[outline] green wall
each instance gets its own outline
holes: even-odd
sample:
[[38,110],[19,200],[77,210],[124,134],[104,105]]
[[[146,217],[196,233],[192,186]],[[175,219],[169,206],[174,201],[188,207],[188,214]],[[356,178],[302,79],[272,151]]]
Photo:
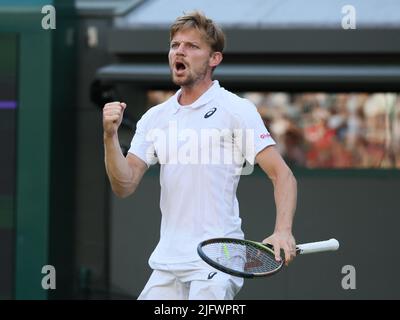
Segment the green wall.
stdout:
[[[73,90],[74,78],[74,44],[67,41],[67,32],[73,32],[75,20],[73,1],[19,1],[17,5],[12,1],[3,1],[0,10],[0,33],[17,33],[19,38],[18,73],[17,154],[15,220],[16,224],[15,291],[15,299],[45,299],[53,297],[59,298],[66,297],[72,292],[73,262],[72,246],[73,238],[73,215],[74,195],[72,185],[74,165],[74,135],[70,135],[66,130],[70,126],[73,133],[74,114],[75,106]],[[42,277],[46,276],[41,273],[42,267],[49,264],[54,265],[56,272],[57,289],[50,292],[41,287]],[[52,4],[56,9],[56,30],[43,30],[41,23],[44,16],[41,12],[42,5]]]

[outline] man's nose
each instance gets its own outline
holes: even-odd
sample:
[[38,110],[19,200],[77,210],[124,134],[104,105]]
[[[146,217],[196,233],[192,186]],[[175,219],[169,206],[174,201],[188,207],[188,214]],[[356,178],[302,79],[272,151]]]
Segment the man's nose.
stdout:
[[185,55],[185,48],[184,43],[180,43],[176,51],[176,54],[179,55]]

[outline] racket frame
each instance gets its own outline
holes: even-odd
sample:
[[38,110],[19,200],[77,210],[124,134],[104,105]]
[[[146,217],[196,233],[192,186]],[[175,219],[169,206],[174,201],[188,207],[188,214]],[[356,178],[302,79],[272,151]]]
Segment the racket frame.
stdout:
[[204,252],[202,248],[206,245],[214,243],[228,244],[231,243],[246,244],[250,244],[255,247],[271,255],[271,258],[274,259],[275,255],[273,250],[269,247],[258,242],[249,240],[242,239],[228,238],[215,238],[201,241],[197,247],[197,251],[200,257],[207,263],[216,269],[223,272],[236,276],[244,278],[248,278],[265,277],[272,275],[280,271],[284,265],[284,261],[282,259],[279,263],[279,266],[275,269],[268,272],[256,273],[243,272],[235,270],[225,267],[207,256]]

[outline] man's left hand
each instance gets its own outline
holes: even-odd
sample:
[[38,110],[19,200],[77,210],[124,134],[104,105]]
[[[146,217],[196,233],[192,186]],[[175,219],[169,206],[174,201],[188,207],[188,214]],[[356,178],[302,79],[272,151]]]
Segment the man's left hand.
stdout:
[[296,255],[296,243],[294,237],[290,231],[275,231],[273,234],[262,241],[264,244],[267,243],[273,246],[276,261],[281,261],[280,251],[281,249],[284,251],[285,259],[285,264],[286,266],[293,260]]

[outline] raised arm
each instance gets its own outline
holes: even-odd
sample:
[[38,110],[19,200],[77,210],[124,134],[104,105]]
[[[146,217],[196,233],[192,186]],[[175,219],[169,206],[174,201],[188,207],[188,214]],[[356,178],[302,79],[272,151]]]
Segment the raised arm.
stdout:
[[274,196],[276,207],[276,220],[274,233],[262,242],[272,244],[274,248],[276,259],[280,261],[280,249],[283,249],[285,254],[285,261],[287,265],[294,257],[296,253],[296,245],[295,240],[292,234],[292,228],[293,220],[296,208],[297,198],[297,182],[292,172],[274,146],[269,146],[257,154],[256,161],[272,181],[274,188]]
[[104,146],[105,152],[105,164],[106,170],[113,192],[119,197],[123,198],[128,196],[135,191],[147,169],[146,163],[138,157],[129,153],[126,158],[123,155],[118,138],[118,129],[122,121],[123,113],[126,107],[126,103],[113,102],[105,105],[103,109]]

